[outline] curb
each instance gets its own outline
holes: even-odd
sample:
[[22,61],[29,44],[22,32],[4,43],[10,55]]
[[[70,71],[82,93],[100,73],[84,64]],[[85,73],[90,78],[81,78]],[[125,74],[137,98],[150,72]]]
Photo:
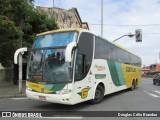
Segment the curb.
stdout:
[[26,94],[17,94],[13,95],[8,95],[0,96],[0,99],[7,98],[17,98],[26,97]]

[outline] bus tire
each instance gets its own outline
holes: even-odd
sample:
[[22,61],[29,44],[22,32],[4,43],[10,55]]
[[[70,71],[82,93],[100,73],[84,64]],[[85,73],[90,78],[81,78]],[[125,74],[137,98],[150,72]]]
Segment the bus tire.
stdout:
[[133,80],[132,85],[130,89],[133,91],[136,87],[136,83],[135,80]]
[[153,85],[156,85],[156,81],[154,79],[153,81]]
[[136,79],[136,88],[138,85],[138,79]]
[[100,85],[98,85],[95,92],[95,98],[92,100],[91,101],[92,104],[97,104],[102,102],[104,97],[104,88]]

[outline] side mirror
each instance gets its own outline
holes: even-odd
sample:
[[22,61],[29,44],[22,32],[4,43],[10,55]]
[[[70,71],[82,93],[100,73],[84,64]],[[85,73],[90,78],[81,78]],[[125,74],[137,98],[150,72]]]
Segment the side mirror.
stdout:
[[65,55],[65,62],[71,62],[72,52],[73,48],[77,47],[77,43],[76,42],[72,42],[68,44],[66,48]]
[[27,48],[25,47],[23,48],[21,48],[17,49],[15,53],[14,54],[14,64],[15,64],[19,63],[17,62],[18,60],[18,55],[21,54],[23,55],[26,50],[27,52]]

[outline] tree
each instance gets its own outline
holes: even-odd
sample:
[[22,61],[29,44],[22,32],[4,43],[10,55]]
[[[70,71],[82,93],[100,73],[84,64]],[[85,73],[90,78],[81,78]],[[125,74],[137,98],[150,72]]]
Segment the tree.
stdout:
[[0,16],[0,34],[1,32],[0,39],[0,64],[1,62],[3,66],[8,67],[14,62],[12,62],[14,51],[17,48],[19,35],[21,34],[21,31],[17,29],[13,21],[12,21],[5,16]]
[[[31,47],[35,39],[37,33],[44,32],[44,31],[53,30],[58,28],[57,25],[53,19],[49,19],[46,14],[42,14],[37,11],[32,5],[28,4],[28,0],[0,0],[0,34],[0,62],[4,67],[8,67],[12,66],[13,62],[13,56],[16,49],[21,45],[21,41],[19,39],[22,35],[23,40],[22,42],[22,46]],[[35,0],[31,0],[33,1]]]

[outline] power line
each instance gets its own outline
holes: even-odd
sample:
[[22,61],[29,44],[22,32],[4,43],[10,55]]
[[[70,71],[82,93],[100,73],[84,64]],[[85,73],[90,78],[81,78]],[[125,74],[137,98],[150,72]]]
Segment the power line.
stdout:
[[152,35],[156,34],[160,34],[160,33],[145,33],[141,35],[148,35],[152,34]]
[[[130,26],[128,27],[133,26],[160,26],[160,24],[137,24],[133,25],[129,24],[131,25],[127,24],[129,25],[125,24],[127,25],[114,24],[102,24],[105,26],[125,26],[123,27],[128,26],[126,27]],[[87,23],[90,25],[102,25],[100,24],[89,23]]]

